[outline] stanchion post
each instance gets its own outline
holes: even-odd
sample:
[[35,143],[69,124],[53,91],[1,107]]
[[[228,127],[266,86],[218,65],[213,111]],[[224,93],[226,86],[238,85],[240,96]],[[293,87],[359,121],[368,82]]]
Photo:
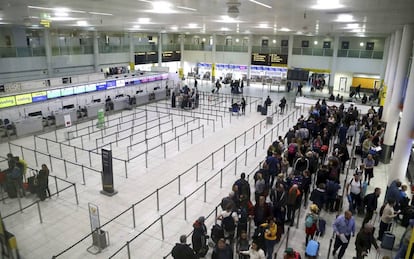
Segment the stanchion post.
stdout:
[[59,191],[58,187],[57,178],[56,176],[53,176],[55,181],[56,193],[58,197],[59,195]]
[[91,151],[88,151],[89,163],[90,167],[92,167],[91,160],[92,162],[91,155]]
[[86,185],[85,178],[84,169],[84,165],[81,165],[82,171],[82,172],[83,185]]
[[181,175],[178,175],[178,195],[181,195]]
[[222,188],[223,176],[223,169],[221,169],[220,172],[220,188]]
[[38,214],[39,214],[40,223],[43,223],[41,212],[40,205],[39,206],[39,201],[37,201]]
[[[38,167],[38,162],[37,153],[35,149],[34,151],[35,159],[36,167]],[[23,157],[23,159],[24,159],[24,158]]]
[[255,157],[257,157],[257,146],[258,142],[256,140],[255,145]]
[[64,162],[65,174],[66,178],[68,178],[67,169],[66,160],[65,159],[63,160]]
[[75,195],[77,205],[79,205],[79,201],[78,197],[77,188],[75,183],[73,183],[73,184]]
[[246,146],[246,134],[247,134],[245,130],[244,135],[244,146]]
[[157,211],[159,211],[159,188],[157,188],[156,191],[156,197]]
[[212,170],[214,170],[214,151],[211,156],[212,158]]
[[206,200],[207,196],[206,198],[207,194],[207,183],[205,180],[204,185],[204,201],[206,204]]
[[227,145],[226,143],[223,147],[224,158],[223,161],[226,161],[226,145]]
[[128,161],[124,160],[125,175],[126,178],[128,178],[128,171],[127,162]]
[[197,162],[196,165],[196,182],[200,181],[199,180],[199,162]]
[[75,159],[75,162],[78,163],[77,156],[76,148],[77,147],[73,146]]
[[160,218],[161,228],[162,240],[164,240],[164,227],[163,220],[163,216],[162,214]]
[[184,220],[187,220],[187,197],[184,197]]
[[131,209],[132,211],[133,225],[134,230],[136,227],[135,212],[135,204],[132,204]]
[[248,151],[246,148],[245,153],[245,166],[247,166],[247,151]]

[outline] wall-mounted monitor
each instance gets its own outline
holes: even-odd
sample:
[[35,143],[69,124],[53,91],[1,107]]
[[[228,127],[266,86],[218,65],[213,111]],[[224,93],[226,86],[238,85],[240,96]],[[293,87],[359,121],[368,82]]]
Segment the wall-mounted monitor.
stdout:
[[40,92],[36,92],[31,94],[32,98],[32,102],[39,102],[47,100],[47,93],[46,91],[42,91]]
[[42,111],[38,111],[29,113],[28,114],[29,117],[33,117],[42,116]]
[[86,85],[85,88],[85,92],[90,92],[98,90],[96,88],[96,84],[88,84],[90,85]]
[[16,95],[16,105],[20,105],[32,103],[32,97],[30,93],[28,94],[24,94]]
[[66,88],[62,88],[61,91],[61,96],[69,96],[74,94],[74,90],[73,87],[70,87]]
[[60,89],[57,89],[53,90],[48,90],[47,93],[47,98],[50,99],[61,97],[61,93]]
[[2,108],[11,107],[16,105],[15,96],[8,96],[6,97],[0,97],[0,108]]
[[[110,80],[106,81],[106,88],[108,89],[115,88],[116,86],[116,84],[117,80]],[[100,90],[99,88],[98,90]]]
[[101,83],[96,85],[96,90],[101,91],[102,90],[106,90],[107,89],[107,85],[105,83]]
[[78,86],[74,87],[74,94],[81,94],[85,92],[85,87],[83,84],[82,86]]
[[305,70],[295,69],[289,69],[287,75],[287,80],[300,81],[307,81],[309,77],[309,71]]
[[65,109],[73,109],[75,107],[74,104],[68,104],[70,105],[66,105],[61,108]]
[[99,99],[96,99],[92,100],[94,104],[95,103],[100,103],[101,101],[100,97]]

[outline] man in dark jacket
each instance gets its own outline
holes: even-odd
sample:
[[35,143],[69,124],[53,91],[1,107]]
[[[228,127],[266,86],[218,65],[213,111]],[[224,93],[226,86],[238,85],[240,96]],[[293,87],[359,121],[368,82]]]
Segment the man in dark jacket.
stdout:
[[180,238],[180,243],[176,243],[176,244],[173,248],[171,253],[174,259],[196,259],[196,256],[194,252],[188,244],[186,244],[187,237],[185,236],[187,235],[181,235]]
[[363,259],[368,253],[368,252],[373,244],[375,248],[376,249],[380,248],[379,247],[373,235],[373,230],[374,228],[372,224],[368,223],[366,223],[362,229],[361,229],[357,235],[355,242],[357,255],[356,258],[359,259]]
[[362,224],[363,226],[371,220],[373,216],[374,211],[376,211],[378,203],[378,199],[381,193],[381,189],[379,188],[375,188],[374,192],[369,194],[365,196],[363,201],[366,208],[366,211],[364,219]]
[[207,228],[204,223],[205,219],[203,216],[201,216],[194,222],[193,226],[192,243],[193,249],[196,255],[202,258],[204,253],[203,249],[208,247],[207,246]]
[[226,243],[224,238],[221,239],[220,238],[216,246],[213,251],[211,259],[233,259],[233,252],[230,246],[227,244]]
[[313,190],[311,194],[310,199],[313,203],[317,205],[321,212],[322,208],[324,208],[324,204],[326,203],[326,197],[325,184],[321,183],[317,188]]
[[286,213],[287,194],[286,192],[283,184],[276,184],[274,188],[272,188],[272,190],[270,194],[270,198],[272,202],[273,206],[273,214],[276,219],[276,222],[284,222]]

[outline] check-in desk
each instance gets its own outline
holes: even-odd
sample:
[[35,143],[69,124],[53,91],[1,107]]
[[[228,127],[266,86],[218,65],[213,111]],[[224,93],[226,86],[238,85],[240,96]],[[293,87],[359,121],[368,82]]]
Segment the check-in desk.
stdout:
[[76,122],[77,120],[77,113],[76,109],[67,109],[63,110],[59,110],[54,112],[56,127],[63,126],[65,125],[65,118],[64,120],[65,115],[70,115],[71,121],[72,124]]
[[164,100],[166,99],[167,95],[167,90],[165,89],[160,89],[155,91],[154,90],[155,97],[155,101]]
[[145,93],[140,93],[136,95],[135,94],[136,101],[136,105],[138,106],[143,105],[149,103],[149,94]]
[[101,108],[102,109],[105,111],[105,103],[92,103],[85,106],[85,107],[87,111],[87,117],[90,118],[96,118],[98,116],[98,112]]
[[129,98],[127,97],[119,97],[121,98],[116,98],[113,100],[114,108],[113,110],[116,111],[127,109],[129,106]]
[[15,127],[16,129],[16,133],[17,137],[23,136],[43,131],[43,120],[42,116],[37,116],[35,117],[30,117],[23,119],[15,121],[14,122]]

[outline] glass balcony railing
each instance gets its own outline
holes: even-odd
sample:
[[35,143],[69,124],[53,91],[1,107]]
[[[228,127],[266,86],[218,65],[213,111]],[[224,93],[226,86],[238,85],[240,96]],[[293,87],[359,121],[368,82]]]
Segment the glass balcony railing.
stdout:
[[76,55],[89,54],[93,54],[93,46],[69,46],[55,47],[56,46],[52,47],[52,56],[69,55]]
[[37,47],[33,48],[29,47],[0,47],[0,56],[1,58],[18,57],[28,57],[45,56],[45,48],[43,47]]
[[333,51],[332,49],[324,48],[293,48],[292,53],[295,55],[302,55],[319,56],[333,56]]
[[203,44],[195,45],[189,44],[185,44],[184,46],[184,50],[199,51],[212,51],[212,47],[211,45]]
[[379,51],[361,50],[350,49],[346,50],[343,49],[339,50],[338,51],[338,57],[360,58],[377,59],[382,59],[383,57],[383,51]]
[[288,47],[274,47],[256,46],[252,46],[252,51],[253,53],[270,54],[279,54],[288,55]]
[[141,45],[135,45],[134,47],[134,51],[137,52],[142,52],[153,51],[157,51],[158,49],[158,45],[152,44],[143,44]]
[[233,45],[216,45],[216,51],[223,52],[246,52],[248,51],[248,47],[247,46]]
[[122,45],[124,46],[118,45],[100,45],[99,48],[99,53],[118,53],[129,52],[129,45]]
[[165,51],[179,51],[180,49],[180,44],[165,44],[163,45],[162,46],[162,50]]

